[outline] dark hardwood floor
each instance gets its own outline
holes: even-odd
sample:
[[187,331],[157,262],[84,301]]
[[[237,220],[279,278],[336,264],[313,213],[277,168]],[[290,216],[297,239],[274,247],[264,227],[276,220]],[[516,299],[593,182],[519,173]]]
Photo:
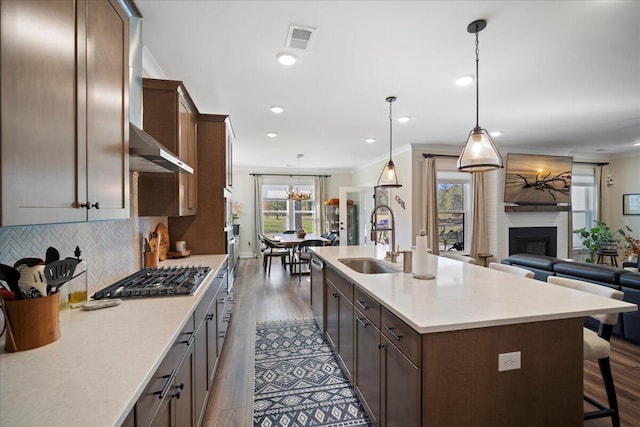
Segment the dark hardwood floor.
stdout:
[[[241,259],[235,283],[235,305],[226,343],[218,365],[214,388],[210,397],[202,425],[209,427],[239,427],[252,425],[255,322],[308,317],[312,316],[309,304],[309,276],[303,276],[301,282],[282,268],[278,260],[274,260],[269,278],[262,272],[262,259]],[[614,338],[612,342],[611,362],[621,413],[622,427],[640,427],[640,346]],[[606,401],[597,363],[589,361],[585,363],[585,390],[593,397]],[[610,418],[586,421],[584,425],[590,427],[611,426]]]

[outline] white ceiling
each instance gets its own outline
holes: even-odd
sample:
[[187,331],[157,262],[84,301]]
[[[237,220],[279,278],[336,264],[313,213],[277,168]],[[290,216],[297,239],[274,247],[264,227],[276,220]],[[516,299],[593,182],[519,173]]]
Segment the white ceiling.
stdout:
[[[453,82],[460,76],[474,74],[475,60],[474,36],[465,30],[472,20],[486,18],[488,27],[480,33],[480,125],[490,131],[501,130],[505,133],[495,140],[501,151],[542,152],[588,157],[640,152],[640,114],[640,1],[194,1],[136,0],[143,18],[143,41],[168,78],[183,81],[201,113],[229,114],[237,137],[234,149],[234,167],[261,170],[285,170],[298,165],[296,154],[304,153],[299,170],[351,171],[389,156],[388,95],[398,96],[393,108],[393,117],[412,116],[407,124],[393,123],[394,153],[408,148],[408,144],[426,144],[433,153],[459,153],[475,121],[475,85],[460,88]],[[317,28],[314,42],[308,52],[297,52],[298,63],[288,68],[277,63],[276,54],[284,50],[288,28],[290,23]],[[286,110],[278,116],[268,111],[271,105],[283,106]],[[274,139],[265,136],[270,130],[279,134]],[[377,138],[373,144],[366,144],[365,138]]]

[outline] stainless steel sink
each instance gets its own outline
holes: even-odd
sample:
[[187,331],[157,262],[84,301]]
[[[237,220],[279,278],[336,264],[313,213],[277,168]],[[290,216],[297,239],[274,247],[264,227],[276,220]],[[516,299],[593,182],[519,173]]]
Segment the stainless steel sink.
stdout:
[[357,272],[365,274],[397,273],[401,271],[380,261],[372,258],[344,258],[337,261],[339,261],[348,267]]

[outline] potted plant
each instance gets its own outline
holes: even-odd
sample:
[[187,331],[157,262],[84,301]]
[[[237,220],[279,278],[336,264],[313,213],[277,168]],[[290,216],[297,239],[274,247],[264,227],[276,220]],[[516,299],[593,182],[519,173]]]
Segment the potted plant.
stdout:
[[594,255],[597,251],[610,252],[617,252],[617,246],[619,239],[615,236],[620,232],[612,232],[609,226],[604,221],[593,221],[597,224],[588,231],[585,227],[572,231],[576,234],[579,234],[583,246],[589,250],[590,254],[589,258],[585,259],[587,263],[595,263]]

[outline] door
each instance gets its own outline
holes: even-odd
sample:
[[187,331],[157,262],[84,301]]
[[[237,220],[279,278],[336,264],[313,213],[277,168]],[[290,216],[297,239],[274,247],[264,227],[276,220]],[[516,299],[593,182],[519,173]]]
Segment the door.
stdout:
[[408,427],[420,425],[421,411],[421,369],[416,366],[381,333],[382,356],[381,385],[381,424],[387,426]]
[[[339,232],[341,245],[365,245],[372,244],[369,237],[370,231],[370,221],[369,216],[374,207],[373,198],[374,191],[373,187],[339,187],[339,209],[340,227]],[[352,215],[350,217],[348,206],[352,206],[351,211]],[[350,199],[353,203],[351,205],[347,204]]]

